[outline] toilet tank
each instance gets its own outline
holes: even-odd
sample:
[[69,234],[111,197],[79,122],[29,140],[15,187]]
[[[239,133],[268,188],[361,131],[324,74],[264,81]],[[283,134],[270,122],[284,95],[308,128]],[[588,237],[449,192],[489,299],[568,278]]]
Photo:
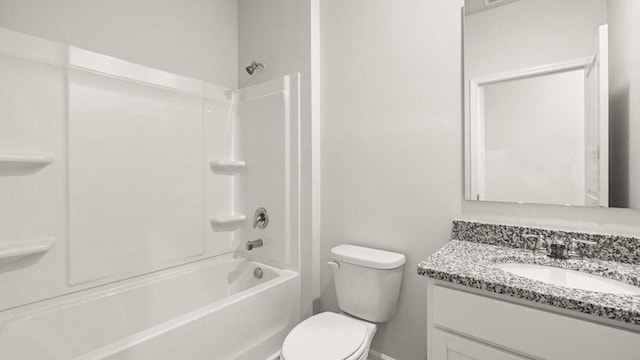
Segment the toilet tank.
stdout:
[[372,322],[386,322],[395,314],[402,280],[403,268],[406,260],[403,254],[352,245],[340,245],[331,249],[331,253],[334,281],[338,304],[341,310],[356,317]]

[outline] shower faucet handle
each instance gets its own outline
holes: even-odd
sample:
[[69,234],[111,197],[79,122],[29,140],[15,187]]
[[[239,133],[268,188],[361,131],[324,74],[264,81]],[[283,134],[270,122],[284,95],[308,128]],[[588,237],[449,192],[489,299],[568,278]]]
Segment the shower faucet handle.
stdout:
[[262,207],[260,207],[255,211],[253,224],[253,228],[257,228],[262,229],[266,228],[269,222],[269,217],[266,209]]

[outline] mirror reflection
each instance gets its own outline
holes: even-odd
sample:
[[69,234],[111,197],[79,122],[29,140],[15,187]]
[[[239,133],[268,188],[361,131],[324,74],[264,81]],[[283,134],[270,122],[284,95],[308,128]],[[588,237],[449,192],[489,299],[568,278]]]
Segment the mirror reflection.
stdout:
[[627,23],[621,15],[629,11],[639,11],[640,2],[624,0],[465,0],[464,31],[466,200],[587,206],[640,208],[640,181],[633,181],[636,171],[640,176],[640,149],[634,149],[634,125],[630,118],[630,108],[637,108],[639,99],[629,100],[629,83],[638,83],[637,71],[631,66],[640,64],[639,54],[629,44],[640,42],[640,33],[637,25]]

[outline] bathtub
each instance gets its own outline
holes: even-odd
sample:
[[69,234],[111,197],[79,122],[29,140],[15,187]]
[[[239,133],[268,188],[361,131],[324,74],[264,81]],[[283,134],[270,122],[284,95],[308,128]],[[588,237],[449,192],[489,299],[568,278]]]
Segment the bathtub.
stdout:
[[[71,295],[18,309],[7,311],[0,317],[0,358],[9,360],[70,359],[80,360],[99,359],[122,360],[169,359],[192,360],[220,360],[227,359],[252,360],[272,358],[278,351],[287,333],[299,321],[299,274],[293,271],[279,269],[231,255],[211,260],[206,260],[170,269],[122,284]],[[254,270],[259,267],[264,275],[259,279],[254,276]]]

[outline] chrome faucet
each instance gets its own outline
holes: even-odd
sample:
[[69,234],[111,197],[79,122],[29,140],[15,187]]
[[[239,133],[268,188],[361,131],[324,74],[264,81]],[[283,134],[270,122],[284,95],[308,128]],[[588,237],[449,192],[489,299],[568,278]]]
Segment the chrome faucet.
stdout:
[[264,244],[262,239],[256,239],[258,240],[248,241],[246,244],[246,250],[249,251],[253,250],[255,248],[262,247]]
[[578,244],[582,244],[590,246],[598,245],[598,243],[593,241],[582,240],[580,239],[572,238],[570,241],[568,248],[568,257],[573,258],[583,259],[584,255],[582,250],[578,245]]
[[253,224],[253,228],[257,228],[262,229],[266,228],[269,222],[269,217],[266,209],[261,207],[255,211]]
[[559,259],[568,259],[568,247],[566,241],[560,238],[554,237],[551,241],[547,243],[548,251],[548,256],[552,258]]
[[536,254],[538,250],[543,250],[548,251],[548,244],[546,239],[544,235],[540,234],[525,234],[521,236],[525,239],[536,239],[533,249],[533,254],[535,255]]
[[545,250],[547,256],[554,259],[585,258],[578,244],[591,245],[597,245],[597,243],[592,241],[581,240],[573,238],[568,242],[566,240],[555,237],[550,240],[546,239],[544,235],[530,234],[524,234],[522,237],[526,239],[537,239],[533,248],[534,255],[540,250]]

